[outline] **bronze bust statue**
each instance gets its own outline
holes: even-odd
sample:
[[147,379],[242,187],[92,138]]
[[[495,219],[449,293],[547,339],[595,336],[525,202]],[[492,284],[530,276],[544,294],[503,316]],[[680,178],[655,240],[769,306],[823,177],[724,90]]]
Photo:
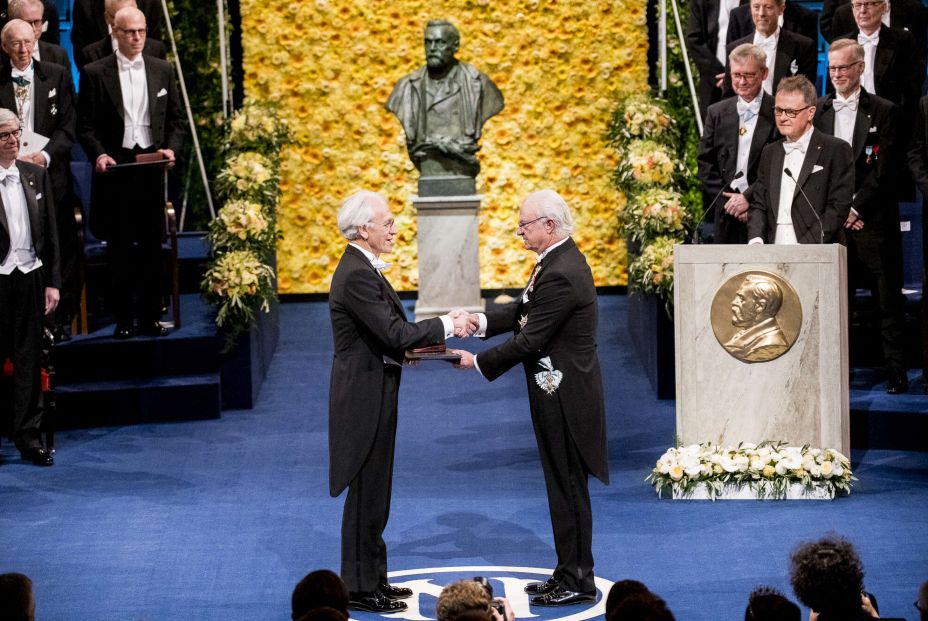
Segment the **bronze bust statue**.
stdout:
[[773,279],[753,274],[745,278],[731,303],[731,323],[739,329],[723,346],[736,358],[748,362],[761,362],[775,359],[787,351],[791,345],[787,340],[777,320],[777,315],[783,303],[783,292]]
[[483,125],[490,118],[503,109],[503,95],[490,78],[471,65],[457,61],[455,57],[460,41],[458,30],[448,20],[431,20],[426,25],[424,39],[426,65],[399,79],[385,106],[400,120],[405,132],[409,157],[420,172],[419,191],[420,196],[471,195],[476,193],[475,178],[480,169],[477,153]]

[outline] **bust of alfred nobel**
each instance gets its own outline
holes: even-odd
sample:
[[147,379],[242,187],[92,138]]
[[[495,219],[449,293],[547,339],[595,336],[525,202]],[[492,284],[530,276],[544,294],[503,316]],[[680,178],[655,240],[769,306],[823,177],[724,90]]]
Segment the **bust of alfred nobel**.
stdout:
[[409,157],[420,172],[420,194],[435,194],[423,192],[423,180],[430,178],[470,178],[465,184],[472,188],[480,166],[476,153],[480,148],[479,141],[484,123],[491,117],[501,111],[504,105],[502,94],[490,78],[471,65],[459,61],[454,57],[459,48],[460,38],[456,27],[447,20],[431,20],[426,25],[424,39],[426,65],[405,76],[398,81],[386,104],[386,108],[399,118],[405,132]]

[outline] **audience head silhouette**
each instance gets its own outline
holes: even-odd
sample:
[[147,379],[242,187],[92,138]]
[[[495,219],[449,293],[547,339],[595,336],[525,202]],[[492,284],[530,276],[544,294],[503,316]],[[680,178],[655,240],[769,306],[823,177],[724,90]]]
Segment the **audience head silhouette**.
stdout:
[[313,617],[316,621],[324,621],[331,618],[331,610],[340,613],[344,618],[348,618],[348,609],[349,595],[347,587],[340,577],[332,571],[323,569],[311,572],[304,577],[294,588],[291,599],[292,619],[296,621],[300,621],[309,613],[316,610],[322,610],[321,616]]
[[0,619],[7,621],[34,621],[35,615],[35,603],[32,588],[32,581],[25,575],[17,573],[0,574]]

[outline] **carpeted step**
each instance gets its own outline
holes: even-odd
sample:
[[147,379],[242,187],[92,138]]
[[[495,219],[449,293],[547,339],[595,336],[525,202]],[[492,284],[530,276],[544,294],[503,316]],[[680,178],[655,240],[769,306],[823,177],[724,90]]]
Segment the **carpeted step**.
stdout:
[[221,396],[220,375],[218,371],[213,373],[165,376],[152,378],[81,382],[56,386],[55,428],[60,429],[172,421],[220,418],[221,411]]
[[908,393],[895,395],[885,393],[885,381],[881,381],[878,372],[867,369],[855,369],[850,389],[851,429],[851,438],[853,449],[882,449],[928,451],[928,399],[925,395],[925,386],[919,372],[914,371],[909,373],[910,388]]

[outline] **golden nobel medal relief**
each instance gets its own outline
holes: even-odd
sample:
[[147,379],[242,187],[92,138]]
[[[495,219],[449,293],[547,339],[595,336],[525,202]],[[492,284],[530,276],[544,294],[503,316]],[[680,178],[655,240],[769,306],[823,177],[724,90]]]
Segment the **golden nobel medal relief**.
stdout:
[[790,283],[780,276],[766,271],[748,271],[732,276],[717,291],[712,302],[710,319],[714,333],[720,345],[734,357],[746,363],[771,361],[785,354],[797,340],[802,322],[802,310],[799,296]]

